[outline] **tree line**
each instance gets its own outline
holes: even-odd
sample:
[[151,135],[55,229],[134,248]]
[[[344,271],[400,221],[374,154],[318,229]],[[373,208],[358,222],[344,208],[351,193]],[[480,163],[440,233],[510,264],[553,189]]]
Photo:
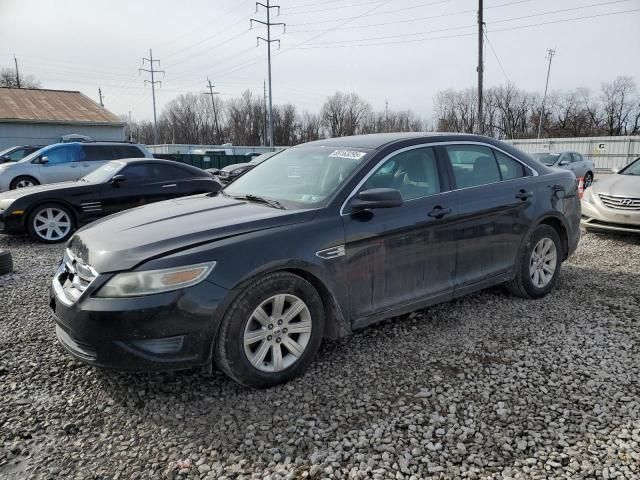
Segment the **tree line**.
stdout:
[[[572,91],[553,91],[548,94],[543,110],[541,94],[520,89],[512,83],[484,90],[483,133],[493,137],[503,139],[536,137],[541,119],[541,137],[615,136],[640,134],[640,98],[634,78],[622,76],[610,82],[604,82],[597,92],[583,87]],[[434,98],[434,118],[430,120],[421,117],[411,110],[374,110],[371,104],[356,93],[337,92],[327,98],[319,112],[300,111],[294,104],[273,105],[274,141],[276,145],[293,145],[323,138],[382,132],[431,131],[473,133],[478,131],[477,90],[470,88],[462,90],[449,89],[438,92]],[[179,95],[167,104],[158,119],[159,143],[264,145],[268,136],[266,128],[267,120],[264,98],[246,90],[240,97],[224,101],[217,97],[212,104],[211,97],[191,93]],[[143,143],[153,143],[153,125],[148,120],[131,124],[131,136]]]

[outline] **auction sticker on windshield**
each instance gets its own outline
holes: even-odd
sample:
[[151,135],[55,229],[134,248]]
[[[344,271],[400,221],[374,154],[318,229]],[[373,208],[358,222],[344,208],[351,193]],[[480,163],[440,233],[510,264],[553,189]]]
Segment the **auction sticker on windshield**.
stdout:
[[337,158],[342,158],[359,160],[366,155],[366,152],[353,151],[347,150],[336,150],[328,156],[330,157]]

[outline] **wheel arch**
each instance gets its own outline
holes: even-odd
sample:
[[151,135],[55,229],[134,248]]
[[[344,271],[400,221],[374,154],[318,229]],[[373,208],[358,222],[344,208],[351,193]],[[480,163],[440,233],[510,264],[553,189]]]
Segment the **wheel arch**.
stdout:
[[41,185],[41,184],[40,180],[33,175],[27,174],[19,174],[10,180],[9,185],[10,190],[12,188],[11,187],[17,179],[22,178],[28,178],[34,180],[36,183],[36,185]]
[[61,199],[46,199],[46,198],[37,201],[25,209],[24,219],[26,228],[29,218],[35,209],[42,205],[49,204],[57,204],[65,207],[70,212],[77,227],[79,218],[75,208],[71,204],[65,200]]
[[318,267],[304,262],[294,262],[296,263],[273,264],[252,273],[244,278],[231,289],[233,293],[227,298],[222,306],[221,315],[225,315],[224,314],[239,294],[249,285],[262,277],[281,272],[286,272],[294,274],[308,281],[316,290],[320,296],[325,310],[325,329],[324,338],[337,339],[348,335],[352,332],[347,318],[344,314],[343,307],[330,286],[330,281],[324,278],[321,272],[318,272]]
[[557,232],[561,242],[562,252],[562,257],[564,261],[568,257],[569,249],[569,243],[568,230],[565,224],[559,217],[555,216],[548,216],[541,219],[536,225],[547,225],[553,228]]

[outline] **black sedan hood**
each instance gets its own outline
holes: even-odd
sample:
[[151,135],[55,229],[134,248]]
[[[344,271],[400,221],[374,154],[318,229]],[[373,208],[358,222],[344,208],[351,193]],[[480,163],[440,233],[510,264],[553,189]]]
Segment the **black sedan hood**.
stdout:
[[18,199],[33,194],[50,192],[54,192],[72,187],[83,187],[89,185],[89,183],[77,181],[70,181],[66,182],[57,183],[27,187],[29,188],[16,189],[0,193],[0,200],[7,199],[7,198]]
[[70,247],[74,254],[90,265],[99,273],[127,270],[147,260],[195,246],[246,233],[306,221],[314,215],[312,210],[280,210],[261,203],[244,201],[222,196],[210,196],[206,194],[151,204],[116,214],[93,223],[77,232],[70,241]]

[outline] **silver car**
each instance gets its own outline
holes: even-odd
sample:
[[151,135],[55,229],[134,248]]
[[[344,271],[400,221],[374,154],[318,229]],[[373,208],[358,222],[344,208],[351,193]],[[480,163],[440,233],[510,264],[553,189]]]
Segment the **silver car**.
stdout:
[[128,143],[102,142],[74,143],[54,144],[40,149],[17,162],[11,162],[0,165],[0,192],[42,184],[46,184],[77,180],[103,165],[109,161],[118,159],[131,158],[152,157],[151,153],[143,146]]
[[577,178],[584,178],[584,188],[590,187],[593,182],[595,169],[594,163],[584,158],[582,154],[575,152],[562,152],[560,153],[536,153],[532,155],[535,159],[548,166],[557,167],[572,171]]
[[614,174],[593,184],[590,188],[585,190],[582,201],[582,225],[589,231],[608,231],[628,233],[640,233],[640,157],[620,171],[614,170]]

